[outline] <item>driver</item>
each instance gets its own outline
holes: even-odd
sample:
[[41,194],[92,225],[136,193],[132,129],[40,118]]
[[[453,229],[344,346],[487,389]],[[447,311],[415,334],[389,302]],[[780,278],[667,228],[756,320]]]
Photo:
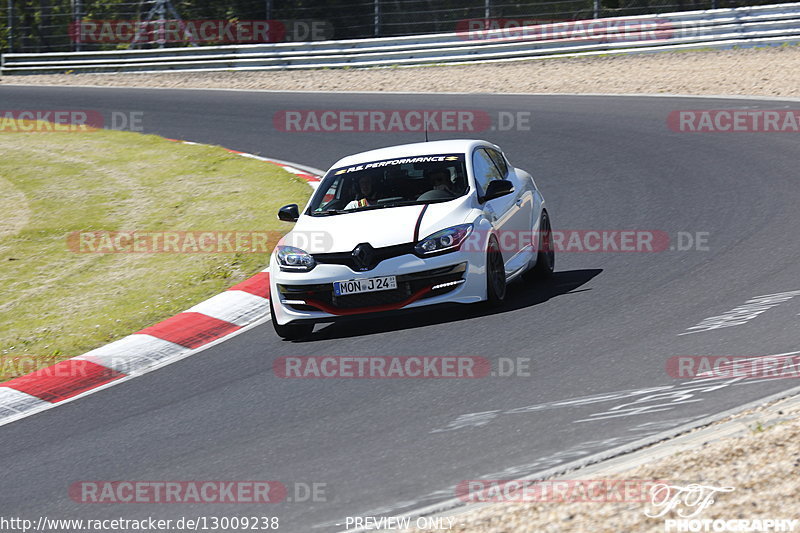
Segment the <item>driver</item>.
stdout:
[[361,197],[350,202],[346,205],[345,209],[348,210],[377,204],[377,192],[374,181],[375,181],[375,176],[364,172],[358,179],[357,183],[357,187],[360,193]]
[[445,168],[438,168],[430,171],[429,176],[433,185],[433,189],[446,192],[453,195],[457,195],[452,182],[449,170]]

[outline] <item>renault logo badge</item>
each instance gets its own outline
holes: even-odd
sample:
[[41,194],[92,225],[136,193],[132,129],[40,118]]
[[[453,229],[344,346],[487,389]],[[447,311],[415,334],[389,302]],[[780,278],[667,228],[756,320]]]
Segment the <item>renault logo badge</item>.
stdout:
[[356,269],[362,271],[370,270],[374,268],[375,254],[373,247],[368,243],[363,243],[358,245],[353,249],[352,254],[353,259]]

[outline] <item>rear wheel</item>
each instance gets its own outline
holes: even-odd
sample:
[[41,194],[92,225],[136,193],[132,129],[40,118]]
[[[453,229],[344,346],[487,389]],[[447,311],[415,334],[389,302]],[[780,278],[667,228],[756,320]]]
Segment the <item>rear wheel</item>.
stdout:
[[272,298],[270,298],[270,310],[273,326],[278,336],[285,340],[297,340],[309,336],[313,331],[313,324],[303,323],[294,324],[290,323],[285,325],[278,324],[276,320]]
[[525,278],[531,280],[545,279],[551,276],[554,270],[555,260],[555,255],[552,237],[552,230],[550,220],[546,211],[543,211],[539,228],[539,243],[538,247],[537,260],[534,268],[524,274]]
[[499,305],[504,300],[506,293],[506,280],[505,267],[501,251],[497,240],[493,237],[491,237],[487,247],[486,271],[487,273],[487,301],[489,305],[494,306]]

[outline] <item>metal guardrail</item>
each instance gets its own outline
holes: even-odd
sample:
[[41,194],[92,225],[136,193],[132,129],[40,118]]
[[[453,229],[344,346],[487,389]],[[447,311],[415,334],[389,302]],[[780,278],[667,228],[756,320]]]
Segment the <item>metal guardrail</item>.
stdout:
[[22,74],[72,72],[142,72],[258,70],[398,66],[486,61],[504,61],[543,57],[628,53],[707,48],[722,48],[760,46],[800,42],[800,2],[773,5],[586,20],[507,29],[483,30],[407,37],[251,45],[239,45],[120,51],[47,53],[27,54],[23,53],[3,54],[0,69],[1,74]]

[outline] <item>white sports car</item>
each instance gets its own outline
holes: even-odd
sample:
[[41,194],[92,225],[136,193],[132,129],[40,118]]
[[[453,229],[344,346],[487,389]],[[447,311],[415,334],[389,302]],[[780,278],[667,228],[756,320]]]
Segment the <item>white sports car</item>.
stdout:
[[281,220],[297,222],[293,230],[282,239],[270,258],[271,319],[278,335],[285,339],[297,339],[311,334],[315,323],[333,321],[344,316],[382,312],[447,303],[501,302],[505,296],[507,283],[518,277],[546,277],[553,272],[554,256],[551,244],[551,227],[545,203],[530,174],[511,165],[499,147],[481,140],[449,140],[402,145],[364,152],[341,159],[327,172],[301,215],[296,204],[284,206],[277,214]]

